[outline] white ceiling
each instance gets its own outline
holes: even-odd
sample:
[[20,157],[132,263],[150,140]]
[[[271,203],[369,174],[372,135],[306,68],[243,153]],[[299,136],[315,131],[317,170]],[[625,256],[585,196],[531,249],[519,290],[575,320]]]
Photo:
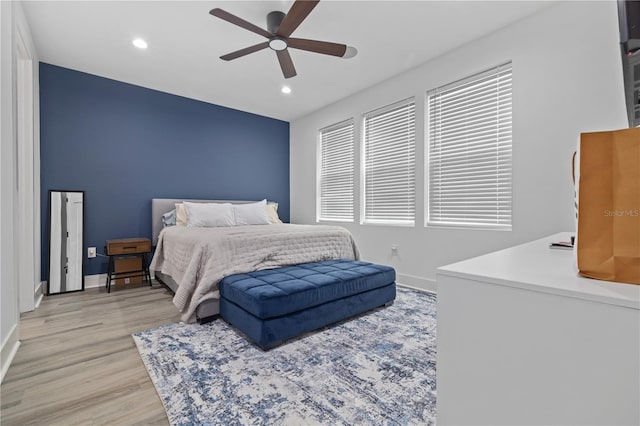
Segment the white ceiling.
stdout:
[[[29,1],[23,3],[40,61],[203,101],[288,121],[296,119],[531,14],[552,4],[547,1],[321,1],[292,36],[355,45],[359,53],[355,58],[347,59],[290,49],[298,76],[284,80],[274,52],[268,49],[228,62],[220,60],[218,56],[264,41],[263,37],[209,15],[209,10],[217,6],[265,29],[267,13],[273,10],[288,11],[293,1]],[[143,37],[150,47],[142,51],[131,45],[134,37]],[[294,91],[289,95],[282,94],[280,90],[285,83]]]

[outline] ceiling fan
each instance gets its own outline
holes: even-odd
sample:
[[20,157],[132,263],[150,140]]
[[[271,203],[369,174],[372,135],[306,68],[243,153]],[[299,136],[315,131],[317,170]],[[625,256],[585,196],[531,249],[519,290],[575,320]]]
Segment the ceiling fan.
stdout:
[[319,0],[296,0],[286,15],[279,11],[270,12],[267,16],[267,30],[253,24],[219,8],[212,9],[209,13],[214,16],[245,29],[260,35],[268,39],[267,41],[235,51],[219,57],[224,60],[229,61],[262,50],[268,47],[275,51],[285,78],[290,78],[297,75],[295,68],[288,50],[289,47],[333,56],[349,58],[355,56],[357,49],[343,44],[314,40],[294,38],[290,36],[316,6]]

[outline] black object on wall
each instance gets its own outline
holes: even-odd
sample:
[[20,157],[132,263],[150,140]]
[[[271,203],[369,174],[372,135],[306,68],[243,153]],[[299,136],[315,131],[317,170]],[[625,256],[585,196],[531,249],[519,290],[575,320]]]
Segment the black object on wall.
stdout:
[[621,41],[625,53],[632,53],[640,50],[640,1],[636,0],[618,0],[618,13],[619,17]]
[[640,1],[634,0],[618,0],[618,10],[623,69],[626,103],[630,128],[640,126]]

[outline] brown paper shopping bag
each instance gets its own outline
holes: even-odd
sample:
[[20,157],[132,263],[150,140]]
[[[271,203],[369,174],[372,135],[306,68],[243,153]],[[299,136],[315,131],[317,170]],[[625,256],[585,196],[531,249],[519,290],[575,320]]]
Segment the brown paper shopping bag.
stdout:
[[577,261],[579,273],[584,276],[596,279],[640,284],[640,127],[616,131],[589,133],[582,134],[580,141],[577,250]]

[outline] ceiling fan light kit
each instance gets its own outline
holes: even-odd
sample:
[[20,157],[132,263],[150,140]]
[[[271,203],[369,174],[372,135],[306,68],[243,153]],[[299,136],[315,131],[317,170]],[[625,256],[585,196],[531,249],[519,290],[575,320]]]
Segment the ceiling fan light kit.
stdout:
[[285,79],[294,77],[297,73],[287,48],[303,50],[328,55],[346,58],[353,58],[357,53],[357,49],[343,44],[314,40],[291,38],[290,36],[316,6],[319,0],[296,0],[287,14],[279,11],[270,12],[267,16],[267,31],[255,25],[219,8],[211,9],[210,14],[221,19],[267,38],[267,41],[221,56],[222,60],[229,61],[262,50],[268,47],[275,51]]
[[276,51],[280,51],[285,50],[288,46],[286,40],[278,37],[275,37],[268,42],[271,49]]

